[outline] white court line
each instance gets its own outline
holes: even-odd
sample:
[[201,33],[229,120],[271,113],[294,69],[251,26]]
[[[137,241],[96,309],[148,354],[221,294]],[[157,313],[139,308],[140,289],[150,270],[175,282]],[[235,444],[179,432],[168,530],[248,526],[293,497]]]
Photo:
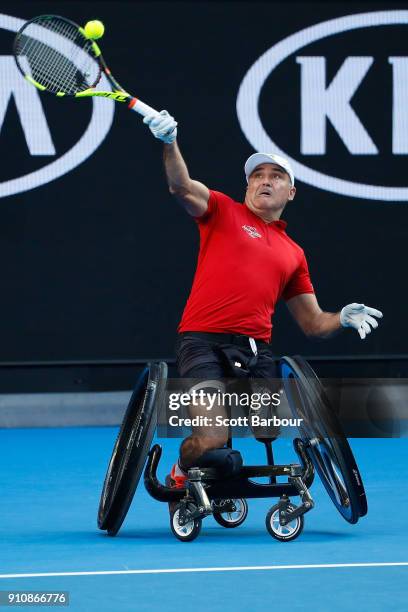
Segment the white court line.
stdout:
[[111,575],[150,574],[163,574],[209,572],[253,571],[287,570],[300,569],[315,569],[338,568],[371,567],[385,567],[408,566],[408,562],[380,562],[378,563],[354,563],[332,564],[319,564],[260,566],[213,567],[195,568],[144,569],[126,570],[93,571],[83,572],[61,572],[14,574],[0,574],[0,579],[14,578],[51,577],[80,576]]

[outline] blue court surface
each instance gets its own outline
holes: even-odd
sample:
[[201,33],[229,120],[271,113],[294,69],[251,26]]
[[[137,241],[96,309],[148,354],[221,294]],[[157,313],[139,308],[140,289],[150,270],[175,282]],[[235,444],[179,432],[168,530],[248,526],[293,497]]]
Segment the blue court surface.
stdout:
[[[249,514],[245,523],[236,529],[224,529],[210,517],[204,520],[201,536],[192,543],[178,542],[169,530],[167,506],[150,498],[141,482],[123,527],[116,538],[111,538],[96,528],[96,516],[103,479],[117,432],[116,428],[1,429],[1,523],[0,590],[70,592],[69,610],[145,611],[166,610],[280,610],[344,611],[351,610],[384,611],[406,611],[408,607],[408,544],[407,439],[368,439],[351,441],[367,490],[369,513],[356,525],[348,525],[337,512],[317,478],[311,489],[317,506],[305,518],[305,530],[294,542],[280,543],[268,534],[265,527],[266,513],[275,500],[249,500]],[[243,453],[246,464],[264,463],[263,447],[254,440],[237,440],[235,446]],[[160,477],[164,476],[177,454],[179,440],[158,440],[164,447]],[[281,439],[274,444],[276,463],[297,461],[289,439]]]

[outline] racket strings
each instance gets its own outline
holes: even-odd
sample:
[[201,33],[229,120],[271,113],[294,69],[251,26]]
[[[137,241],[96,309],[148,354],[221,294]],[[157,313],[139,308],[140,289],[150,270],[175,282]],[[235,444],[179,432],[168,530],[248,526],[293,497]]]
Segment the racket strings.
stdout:
[[92,42],[84,37],[75,25],[68,21],[58,18],[42,18],[31,21],[16,40],[15,51],[16,59],[22,71],[48,90],[54,93],[61,92],[71,95],[95,86],[100,78],[101,70],[93,55]]
[[[27,49],[24,54],[28,63],[30,68],[31,76],[42,85],[49,87],[58,87],[60,75],[65,75],[68,81],[70,63],[70,62],[62,55],[34,39],[28,39],[31,44],[30,49]],[[69,87],[69,82],[65,85]]]
[[[45,74],[44,69],[41,69],[41,64],[39,63],[42,58],[50,74],[56,74],[56,82],[58,77],[66,71],[68,75],[67,67],[64,71],[64,68],[67,64],[67,59],[51,48],[38,41],[34,41],[37,47],[37,53],[33,54],[32,61],[33,65],[36,65],[39,69],[38,71],[44,79]],[[72,39],[72,34],[70,34],[70,29],[67,24],[52,21],[54,22],[45,22],[44,25],[46,28],[50,29],[58,34],[61,34],[67,38]]]

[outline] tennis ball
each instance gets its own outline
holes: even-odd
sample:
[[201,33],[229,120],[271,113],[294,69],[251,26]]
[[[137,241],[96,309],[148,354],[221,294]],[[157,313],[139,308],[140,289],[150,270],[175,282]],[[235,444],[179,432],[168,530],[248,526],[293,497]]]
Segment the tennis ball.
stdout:
[[94,40],[101,38],[103,36],[105,28],[102,22],[98,20],[93,20],[86,23],[84,30],[87,37]]

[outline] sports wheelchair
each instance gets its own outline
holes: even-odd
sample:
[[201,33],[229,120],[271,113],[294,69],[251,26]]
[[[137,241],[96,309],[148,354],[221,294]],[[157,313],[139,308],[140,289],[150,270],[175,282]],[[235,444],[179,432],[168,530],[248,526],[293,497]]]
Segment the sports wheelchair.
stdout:
[[[272,506],[266,516],[266,527],[271,536],[282,542],[293,540],[299,536],[304,526],[304,515],[315,506],[309,490],[317,472],[334,505],[345,520],[353,524],[367,513],[367,502],[362,479],[350,447],[323,387],[312,368],[302,357],[283,357],[280,361],[280,374],[293,417],[302,419],[298,437],[292,442],[300,463],[285,465],[275,465],[272,449],[272,439],[261,439],[265,446],[267,464],[260,466],[241,465],[235,473],[226,477],[222,470],[215,467],[196,467],[189,470],[185,488],[177,489],[168,487],[159,482],[156,474],[162,451],[158,444],[151,446],[157,423],[157,411],[164,399],[168,367],[162,362],[148,364],[138,381],[127,408],[112,454],[103,487],[98,514],[98,527],[112,537],[118,533],[129,509],[143,470],[145,487],[150,495],[158,501],[171,503],[170,527],[180,541],[192,541],[199,535],[203,519],[211,514],[218,523],[227,528],[237,527],[245,521],[248,511],[247,498],[278,498],[277,503]],[[264,485],[252,479],[266,477],[270,481]],[[288,482],[277,482],[277,476],[285,476]],[[290,499],[297,496],[301,503],[296,506]]]

